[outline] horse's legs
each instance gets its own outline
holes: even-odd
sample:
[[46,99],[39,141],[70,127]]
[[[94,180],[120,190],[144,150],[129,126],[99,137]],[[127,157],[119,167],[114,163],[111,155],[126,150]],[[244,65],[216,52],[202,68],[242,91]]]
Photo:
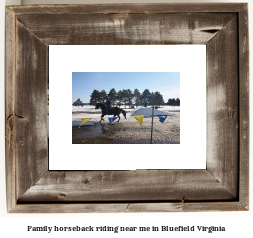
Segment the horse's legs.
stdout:
[[101,121],[100,119],[99,123],[103,120],[104,122],[104,117],[103,119],[104,115],[103,113],[101,116]]
[[118,114],[119,120],[117,122],[121,121],[120,120],[120,116]]

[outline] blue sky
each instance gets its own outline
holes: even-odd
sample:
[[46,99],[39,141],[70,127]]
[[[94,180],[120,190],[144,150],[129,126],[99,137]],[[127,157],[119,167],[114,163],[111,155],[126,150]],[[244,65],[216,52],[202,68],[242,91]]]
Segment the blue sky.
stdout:
[[90,99],[90,96],[94,89],[99,91],[104,90],[109,93],[110,89],[114,88],[118,92],[119,90],[128,89],[132,90],[132,92],[137,88],[142,93],[145,89],[149,89],[150,92],[154,92],[158,91],[162,94],[165,102],[167,102],[169,98],[180,98],[180,72],[72,72],[72,103],[79,98],[84,103],[89,103]]

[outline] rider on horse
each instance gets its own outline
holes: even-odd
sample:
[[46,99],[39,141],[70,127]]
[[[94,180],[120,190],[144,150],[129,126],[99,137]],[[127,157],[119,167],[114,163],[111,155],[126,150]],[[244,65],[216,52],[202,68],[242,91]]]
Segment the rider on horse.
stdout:
[[[126,112],[124,110],[117,107],[111,107],[109,113],[110,114],[107,114],[108,112],[108,110],[111,105],[110,106],[110,101],[108,97],[107,99],[107,103],[106,101],[107,107],[105,104],[101,103],[97,103],[95,107],[95,109],[101,108],[102,112],[101,119],[99,123],[103,120],[104,115],[111,115],[118,116],[119,120],[118,119],[118,123],[120,119],[120,113],[122,113],[125,118],[126,119],[127,119],[126,116]],[[108,109],[105,108],[108,107]]]
[[109,109],[111,108],[111,104],[110,99],[108,96],[106,103],[106,113],[108,116]]

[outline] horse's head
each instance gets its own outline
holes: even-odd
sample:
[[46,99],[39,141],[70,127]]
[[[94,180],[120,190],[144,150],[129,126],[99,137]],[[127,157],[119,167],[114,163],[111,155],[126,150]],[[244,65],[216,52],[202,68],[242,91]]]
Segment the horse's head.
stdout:
[[101,108],[102,109],[103,104],[99,103],[97,103],[95,107],[95,109],[97,109]]
[[103,110],[105,107],[105,105],[101,103],[97,103],[95,109],[97,109],[101,108]]

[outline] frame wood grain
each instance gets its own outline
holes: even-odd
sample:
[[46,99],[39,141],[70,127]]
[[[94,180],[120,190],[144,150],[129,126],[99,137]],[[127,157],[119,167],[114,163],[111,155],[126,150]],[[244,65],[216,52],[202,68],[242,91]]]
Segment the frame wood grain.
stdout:
[[[16,6],[6,7],[6,156],[7,206],[8,212],[21,213],[71,212],[173,212],[196,211],[247,211],[249,202],[249,63],[248,18],[247,4],[235,3],[202,4],[129,4],[107,5],[62,5]],[[114,45],[126,44],[130,45],[157,44],[205,44],[207,48],[207,162],[206,170],[147,170],[125,171],[48,171],[48,164],[48,67],[49,45]]]

